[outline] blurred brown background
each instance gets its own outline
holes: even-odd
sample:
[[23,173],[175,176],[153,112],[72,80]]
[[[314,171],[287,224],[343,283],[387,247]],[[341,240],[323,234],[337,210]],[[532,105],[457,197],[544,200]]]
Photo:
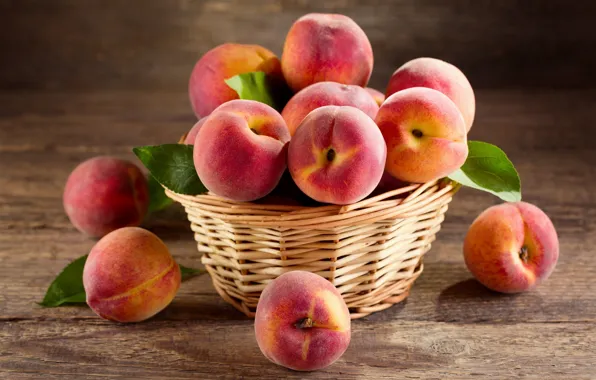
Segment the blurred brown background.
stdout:
[[135,89],[185,91],[192,66],[201,55],[214,46],[229,41],[261,44],[279,54],[287,31],[294,20],[308,11],[337,12],[352,16],[368,35],[375,53],[375,69],[371,83],[382,90],[394,69],[406,61],[419,56],[432,56],[452,62],[464,71],[475,88],[586,88],[595,86],[596,48],[596,1],[541,0],[217,0],[116,1],[92,0],[0,0],[0,89],[65,90],[124,90]]

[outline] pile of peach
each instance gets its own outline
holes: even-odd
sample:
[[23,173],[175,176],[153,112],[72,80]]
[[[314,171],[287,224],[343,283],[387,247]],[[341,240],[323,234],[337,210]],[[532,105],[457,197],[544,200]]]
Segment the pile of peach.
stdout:
[[[422,183],[445,177],[462,166],[468,153],[466,132],[471,128],[475,111],[475,98],[471,85],[460,70],[447,62],[431,58],[415,59],[398,68],[390,79],[385,95],[366,86],[373,70],[373,52],[366,34],[353,20],[343,15],[327,14],[310,14],[302,17],[293,24],[285,40],[281,61],[269,50],[257,45],[224,44],[210,50],[197,62],[192,72],[189,85],[190,101],[199,120],[187,135],[185,142],[194,145],[194,165],[201,181],[211,193],[237,201],[254,201],[271,193],[278,184],[286,168],[301,191],[318,202],[343,205],[358,202],[373,192],[379,185],[383,176],[395,179],[383,183]],[[250,100],[239,100],[237,94],[224,81],[236,75],[256,71],[264,72],[277,87],[287,86],[294,94],[279,113],[268,105]]]
[[[441,179],[459,168],[468,157],[467,134],[474,120],[475,104],[474,92],[464,74],[454,66],[438,59],[416,58],[395,70],[384,94],[366,87],[373,69],[372,46],[362,29],[351,19],[343,15],[309,14],[297,20],[287,35],[281,61],[269,50],[255,45],[223,44],[206,53],[193,68],[189,88],[193,108],[199,120],[187,135],[185,143],[193,145],[194,163],[199,178],[211,193],[237,201],[254,201],[273,192],[287,168],[298,189],[319,203],[350,204],[365,198],[380,186],[387,190],[404,183],[419,183]],[[121,322],[144,321],[171,303],[180,285],[180,270],[163,242],[151,232],[138,228],[147,212],[148,194],[146,178],[134,164],[118,159],[100,156],[80,164],[69,177],[64,194],[64,207],[74,226],[90,236],[103,237],[92,250],[85,265],[83,279],[89,305],[100,317]],[[263,354],[273,362],[297,370],[321,369],[339,359],[350,343],[350,313],[336,287],[316,274],[298,271],[284,274],[270,283],[260,296],[254,325],[257,342]],[[464,258],[469,269],[484,285],[499,292],[520,292],[534,287],[552,273],[559,254],[557,235],[549,218],[537,207],[521,202],[490,207],[474,221],[464,242]],[[294,94],[280,113],[264,103],[241,99],[224,81],[238,74],[264,71],[277,86],[288,86]]]

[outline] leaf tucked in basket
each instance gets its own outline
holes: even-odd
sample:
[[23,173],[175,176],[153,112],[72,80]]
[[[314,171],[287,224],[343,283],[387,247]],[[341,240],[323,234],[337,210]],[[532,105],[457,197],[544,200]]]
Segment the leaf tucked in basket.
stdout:
[[281,111],[291,96],[289,90],[284,83],[278,82],[276,83],[274,79],[269,77],[263,72],[249,72],[234,76],[225,80],[226,84],[236,92],[240,99],[258,101],[266,104],[280,111]]
[[207,190],[200,180],[196,172],[193,160],[193,146],[182,144],[163,144],[165,145],[137,147],[132,149],[135,154],[147,168],[151,174],[158,182],[172,191],[180,194],[195,195],[201,194],[207,192]]
[[149,198],[149,213],[157,212],[166,208],[173,203],[173,200],[166,195],[163,187],[152,175],[148,175],[147,182],[148,182]]
[[[86,303],[86,296],[83,284],[82,278],[84,266],[88,255],[83,255],[66,266],[60,274],[56,277],[47,290],[44,298],[38,305],[48,307],[57,307],[61,305],[83,304]],[[180,265],[182,280],[183,282],[195,276],[205,273],[205,270],[186,267]]]
[[468,141],[469,154],[463,166],[455,172],[447,177],[463,185],[491,193],[508,202],[515,202],[521,200],[521,184],[519,176],[513,164],[502,150],[494,145],[478,141]]

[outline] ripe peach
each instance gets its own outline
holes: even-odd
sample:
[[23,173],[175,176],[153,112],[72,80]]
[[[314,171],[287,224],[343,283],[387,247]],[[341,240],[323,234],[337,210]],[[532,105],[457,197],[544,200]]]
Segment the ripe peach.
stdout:
[[148,185],[145,177],[137,166],[128,161],[106,156],[100,156],[85,161],[77,166],[68,177],[63,195],[63,203],[65,211],[73,225],[80,231],[92,237],[100,237],[112,231],[122,227],[140,225],[147,213],[149,202]]
[[269,75],[274,82],[283,82],[283,76],[279,59],[272,52],[265,48],[257,45],[248,45],[228,43],[218,46],[209,51],[201,57],[194,67],[189,82],[189,93],[191,104],[196,115],[199,118],[209,115],[217,106],[234,99],[238,99],[237,93],[225,83],[225,80],[237,75],[250,72],[262,71]]
[[295,133],[290,143],[288,155],[288,167],[293,179],[301,190],[316,201],[341,205],[354,203],[364,198],[374,190],[381,178],[386,158],[386,147],[381,134],[374,122],[363,112],[355,108],[346,106],[324,106],[313,111],[306,117]]
[[467,266],[477,280],[487,287],[498,292],[511,293],[523,292],[536,286],[542,281],[548,278],[554,269],[559,255],[559,245],[556,231],[551,221],[545,213],[534,205],[524,202],[506,203],[488,208],[475,219],[468,231],[464,243],[464,257]]
[[301,371],[308,371],[320,369],[329,366],[342,356],[350,342],[351,332],[349,311],[339,291],[328,281],[318,275],[303,271],[294,271],[283,274],[269,284],[263,291],[258,302],[255,319],[255,333],[258,345],[264,355],[273,362],[288,368]]
[[272,191],[278,183],[286,168],[286,148],[290,135],[286,125],[280,114],[266,104],[248,100],[233,100],[217,108],[204,123],[195,140],[195,144],[201,148],[194,150],[194,164],[199,177],[208,190],[217,195],[238,201],[252,201],[263,197]]
[[168,306],[179,289],[181,278],[180,268],[174,260],[165,244],[153,233],[138,227],[127,227],[112,232],[98,241],[89,254],[83,272],[83,282],[88,304],[101,318],[121,322],[138,322],[150,318]]
[[200,120],[195,123],[188,133],[185,139],[184,143],[190,145],[194,145],[195,139],[207,118],[207,116],[200,119]]
[[371,45],[364,31],[349,17],[338,14],[328,14],[312,13],[303,16],[296,21],[289,31],[285,41],[282,56],[282,68],[284,76],[290,88],[296,92],[314,83],[326,81],[358,85],[364,87],[368,83],[373,67],[373,54]]
[[328,105],[343,106],[351,106],[359,109],[374,120],[379,108],[375,101],[371,97],[362,87],[351,85],[344,85],[334,82],[320,82],[309,86],[294,95],[286,105],[281,114],[286,122],[291,135],[294,135],[295,131],[307,115],[313,110],[320,107]]
[[380,108],[375,121],[382,133],[387,145],[387,154],[386,171],[397,179],[408,182],[421,183],[437,179],[446,176],[459,168],[465,162],[468,152],[465,123],[460,112],[452,101],[446,96],[438,91],[427,88],[418,87],[400,91],[390,96]]
[[454,65],[438,59],[424,57],[412,60],[406,63],[396,70],[392,76],[388,85],[386,92],[387,97],[397,92],[408,88],[417,87],[425,87],[434,89],[441,92],[446,95],[456,104],[463,116],[466,126],[466,130],[469,131],[473,123],[475,114],[475,98],[473,90],[466,76]]
[[367,87],[365,89],[369,94],[369,95],[373,97],[378,106],[381,106],[383,102],[384,102],[386,98],[384,94],[381,92],[373,88]]

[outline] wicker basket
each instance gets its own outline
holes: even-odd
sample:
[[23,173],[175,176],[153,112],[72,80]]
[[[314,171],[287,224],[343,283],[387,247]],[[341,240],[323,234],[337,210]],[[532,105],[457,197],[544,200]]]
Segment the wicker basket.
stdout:
[[453,183],[436,181],[420,185],[411,185],[369,198],[351,205],[310,207],[263,204],[231,201],[211,194],[192,196],[176,194],[166,189],[166,195],[184,206],[198,245],[198,250],[203,253],[202,261],[210,275],[216,290],[225,300],[250,317],[254,315],[261,291],[274,279],[283,273],[294,270],[306,270],[320,275],[332,282],[341,293],[354,319],[385,309],[405,299],[413,283],[423,270],[422,257],[430,248],[457,186]]

